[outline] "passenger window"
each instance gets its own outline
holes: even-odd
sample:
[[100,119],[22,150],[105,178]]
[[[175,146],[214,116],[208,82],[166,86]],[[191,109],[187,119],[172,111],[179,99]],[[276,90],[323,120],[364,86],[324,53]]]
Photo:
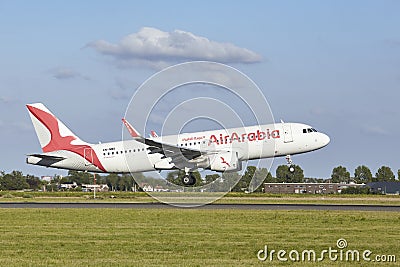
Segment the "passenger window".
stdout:
[[303,129],[303,133],[307,133],[307,129]]
[[312,132],[311,128],[306,129],[308,130],[308,133],[311,133]]

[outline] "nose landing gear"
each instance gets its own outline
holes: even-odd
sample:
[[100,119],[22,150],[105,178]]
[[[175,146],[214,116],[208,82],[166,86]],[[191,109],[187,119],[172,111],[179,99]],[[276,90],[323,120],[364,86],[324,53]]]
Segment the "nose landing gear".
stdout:
[[191,186],[195,184],[196,183],[196,179],[193,175],[189,168],[185,168],[185,175],[182,179],[182,181],[183,185],[187,186]]
[[291,155],[287,155],[286,158],[287,163],[289,171],[289,172],[294,173],[295,171],[295,167],[291,158]]

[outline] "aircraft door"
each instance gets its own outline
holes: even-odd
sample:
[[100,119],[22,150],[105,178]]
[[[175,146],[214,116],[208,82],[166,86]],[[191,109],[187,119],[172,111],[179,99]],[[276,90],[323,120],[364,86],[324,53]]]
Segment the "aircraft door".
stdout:
[[293,138],[292,134],[291,125],[289,124],[284,123],[283,126],[284,142],[286,143],[293,142]]
[[88,166],[93,164],[93,156],[94,152],[92,148],[84,148],[84,158],[85,166]]

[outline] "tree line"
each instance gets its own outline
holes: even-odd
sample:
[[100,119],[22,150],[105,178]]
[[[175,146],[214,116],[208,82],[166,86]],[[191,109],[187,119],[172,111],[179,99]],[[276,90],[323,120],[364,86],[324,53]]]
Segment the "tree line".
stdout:
[[[258,188],[252,188],[251,180],[257,181],[257,184],[270,183],[291,183],[314,182],[351,183],[365,183],[383,181],[396,181],[395,175],[389,166],[381,166],[374,175],[367,166],[361,165],[356,168],[352,177],[350,173],[344,166],[338,166],[333,169],[331,176],[328,180],[320,178],[305,178],[303,169],[298,165],[294,165],[295,172],[291,173],[286,165],[281,165],[277,167],[274,177],[266,168],[258,168],[254,166],[248,166],[242,175],[237,172],[226,173],[222,174],[210,174],[203,177],[197,171],[193,173],[196,179],[196,183],[193,187],[209,184],[212,191],[225,191],[224,184],[222,181],[229,180],[237,182],[227,189],[234,192],[253,191],[261,191],[262,185]],[[73,190],[81,191],[81,184],[93,184],[95,179],[97,184],[107,184],[111,191],[131,191],[135,188],[140,190],[143,184],[148,184],[153,187],[160,186],[167,184],[183,185],[181,179],[186,174],[182,171],[175,171],[169,172],[166,180],[146,176],[141,173],[135,173],[133,178],[130,174],[119,175],[115,174],[101,175],[78,171],[69,171],[67,176],[55,175],[50,182],[44,181],[33,175],[29,174],[25,175],[20,171],[13,171],[10,173],[0,172],[0,190],[21,190],[25,189],[40,190],[44,188],[48,191],[55,191],[60,190],[60,184],[76,183],[77,187]],[[399,180],[400,174],[400,168],[397,172],[397,180]]]
[[[371,182],[388,181],[396,181],[395,175],[389,166],[383,166],[379,168],[374,177],[371,171],[368,167],[364,165],[360,165],[355,169],[353,178],[350,174],[345,167],[341,166],[335,167],[332,172],[331,178],[331,182],[337,183],[344,182],[367,183]],[[400,168],[397,172],[398,179],[400,179]]]

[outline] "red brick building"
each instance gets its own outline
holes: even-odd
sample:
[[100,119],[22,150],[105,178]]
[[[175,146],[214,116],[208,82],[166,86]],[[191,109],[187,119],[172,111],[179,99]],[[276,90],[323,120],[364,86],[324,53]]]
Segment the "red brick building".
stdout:
[[341,190],[348,187],[352,187],[365,186],[362,184],[352,184],[330,183],[264,183],[264,193],[277,193],[290,194],[294,193],[303,194],[328,194],[341,193]]

